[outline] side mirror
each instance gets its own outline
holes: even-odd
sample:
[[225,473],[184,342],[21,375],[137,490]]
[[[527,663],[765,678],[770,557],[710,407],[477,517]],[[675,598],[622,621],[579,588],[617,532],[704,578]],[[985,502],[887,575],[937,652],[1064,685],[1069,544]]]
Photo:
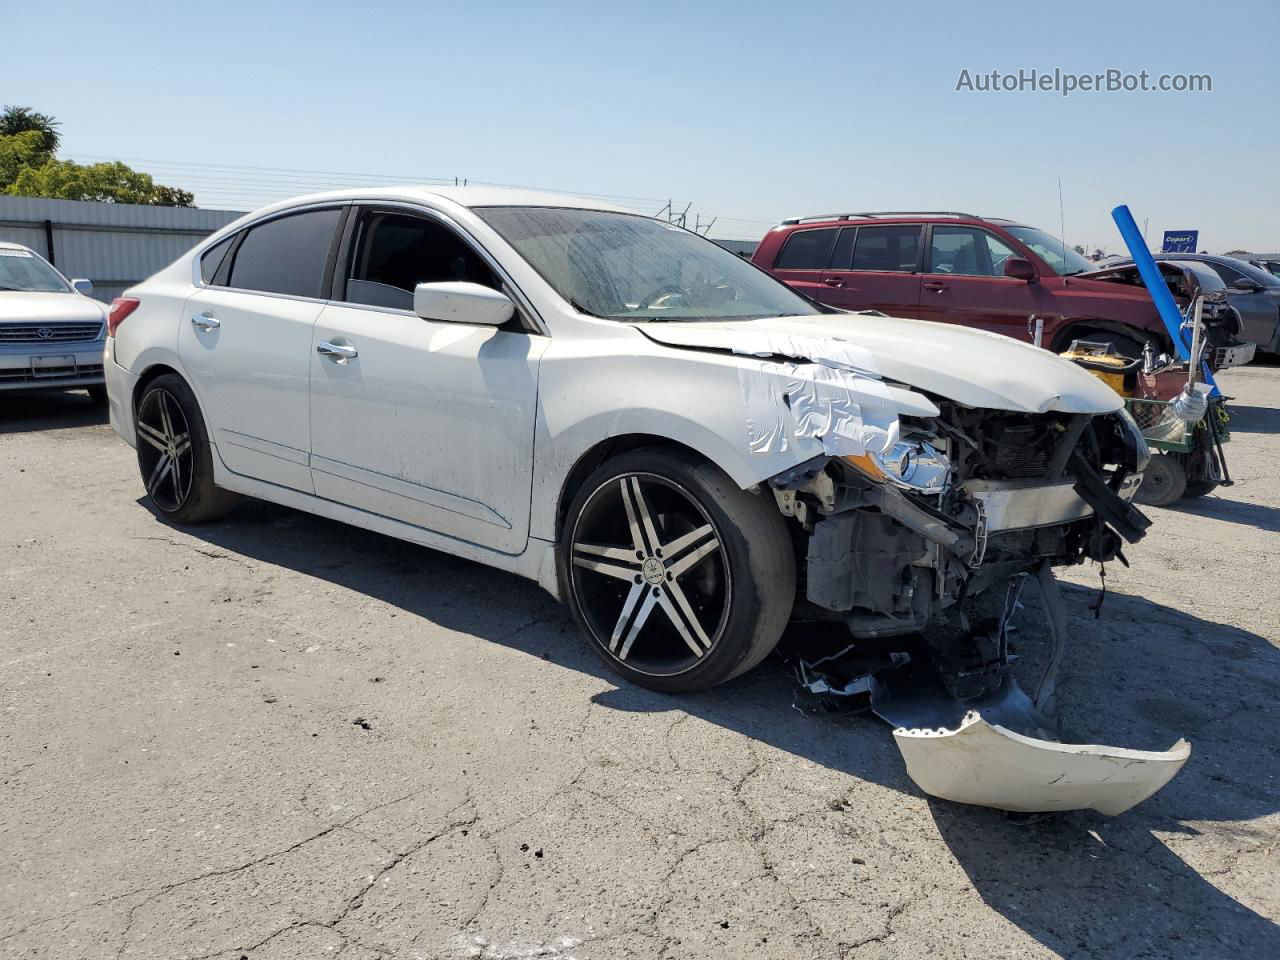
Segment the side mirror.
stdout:
[[1263,289],[1264,286],[1251,278],[1242,276],[1234,280],[1230,285],[1233,289],[1245,292],[1257,292]]
[[74,290],[79,293],[86,296],[90,295],[93,289],[93,282],[88,279],[80,278],[71,280],[71,284]]
[[511,300],[499,291],[471,282],[450,281],[417,284],[414,291],[414,313],[422,319],[477,325],[496,326],[504,324],[514,315],[515,307]]
[[1022,257],[1008,257],[1004,263],[1004,276],[1011,278],[1021,280],[1028,283],[1038,281],[1038,276],[1031,262]]

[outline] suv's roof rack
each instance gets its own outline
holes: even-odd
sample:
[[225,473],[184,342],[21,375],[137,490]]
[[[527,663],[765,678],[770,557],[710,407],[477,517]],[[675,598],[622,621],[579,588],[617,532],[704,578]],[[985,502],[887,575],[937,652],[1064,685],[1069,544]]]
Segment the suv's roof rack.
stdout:
[[981,220],[985,218],[968,213],[953,211],[874,211],[820,215],[788,218],[781,221],[781,225],[791,225],[813,221],[842,220],[896,216],[942,216]]

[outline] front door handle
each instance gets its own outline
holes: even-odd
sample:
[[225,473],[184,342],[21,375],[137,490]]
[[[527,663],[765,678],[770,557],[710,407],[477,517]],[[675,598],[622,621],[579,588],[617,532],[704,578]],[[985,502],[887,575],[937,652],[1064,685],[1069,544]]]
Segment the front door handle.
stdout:
[[358,351],[354,346],[326,341],[322,341],[317,345],[316,352],[338,363],[344,363],[359,356]]
[[206,314],[191,316],[191,323],[196,329],[204,331],[210,331],[220,327],[220,321],[210,314]]
[[925,281],[922,285],[924,289],[939,293],[943,292],[948,288],[946,283],[939,281]]
[[822,283],[831,287],[839,288],[844,286],[844,279],[837,277],[830,277],[826,278],[823,278]]

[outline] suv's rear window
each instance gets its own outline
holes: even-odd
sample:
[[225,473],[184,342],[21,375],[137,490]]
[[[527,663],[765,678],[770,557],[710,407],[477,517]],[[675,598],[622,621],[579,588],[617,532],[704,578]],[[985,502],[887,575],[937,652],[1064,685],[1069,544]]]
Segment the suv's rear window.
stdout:
[[911,273],[916,271],[921,230],[919,226],[864,226],[858,228],[850,259],[848,252],[849,243],[843,239],[833,269]]
[[789,269],[822,270],[826,267],[836,232],[836,228],[798,230],[788,237],[774,265],[774,269]]

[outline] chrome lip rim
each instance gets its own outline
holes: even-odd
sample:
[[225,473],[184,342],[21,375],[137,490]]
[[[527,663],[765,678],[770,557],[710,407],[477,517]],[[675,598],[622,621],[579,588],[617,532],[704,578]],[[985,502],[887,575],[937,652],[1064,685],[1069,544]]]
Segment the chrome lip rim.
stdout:
[[[571,589],[592,637],[612,659],[640,673],[657,677],[676,676],[698,667],[721,641],[732,602],[732,578],[720,533],[700,504],[679,484],[651,473],[632,472],[613,478],[593,491],[576,519],[568,544]],[[617,496],[631,543],[601,543],[583,536],[584,523],[604,508],[602,498]],[[680,495],[684,509],[678,517],[689,530],[667,534],[668,515],[654,513],[643,491],[654,484]],[[669,667],[646,662],[643,651],[666,632],[665,642],[681,641],[688,653]],[[597,587],[612,580],[618,595],[591,600],[607,590],[587,590],[593,577]],[[710,591],[693,589],[695,573],[714,586]],[[710,618],[696,611],[710,604],[718,607]],[[716,622],[710,631],[705,624],[712,618]]]
[[160,510],[170,513],[180,509],[190,494],[194,459],[189,426],[177,399],[165,389],[158,388],[147,392],[140,405],[136,422],[139,463],[147,493]]

